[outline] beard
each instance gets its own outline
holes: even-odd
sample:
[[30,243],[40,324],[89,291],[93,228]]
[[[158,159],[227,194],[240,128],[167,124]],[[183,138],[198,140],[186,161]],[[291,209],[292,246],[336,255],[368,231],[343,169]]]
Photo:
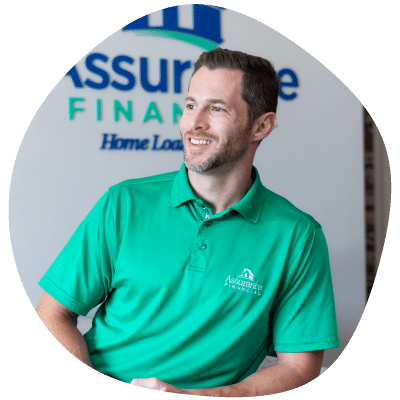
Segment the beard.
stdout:
[[[250,129],[247,125],[241,132],[237,132],[235,136],[229,138],[222,148],[217,148],[211,153],[207,159],[201,161],[197,161],[194,156],[191,161],[184,141],[184,161],[186,168],[194,172],[201,173],[205,173],[229,163],[232,163],[240,159],[245,153],[248,147],[247,139],[250,133]],[[205,137],[205,134],[197,133],[198,137]],[[209,139],[214,142],[214,137]],[[191,135],[192,137],[196,137],[196,135]],[[183,138],[182,131],[181,133]]]

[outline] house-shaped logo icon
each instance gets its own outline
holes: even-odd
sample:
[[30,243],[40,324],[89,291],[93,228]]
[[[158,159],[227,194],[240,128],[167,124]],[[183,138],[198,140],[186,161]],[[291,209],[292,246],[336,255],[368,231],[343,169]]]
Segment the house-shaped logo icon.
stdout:
[[250,270],[245,268],[243,272],[238,276],[238,278],[242,278],[251,280],[252,282],[254,279],[254,275]]
[[222,7],[204,5],[202,4],[193,4],[193,29],[184,28],[178,27],[178,20],[179,6],[170,7],[162,10],[163,20],[163,25],[158,27],[149,26],[149,20],[148,15],[138,19],[124,27],[122,31],[134,31],[136,34],[146,36],[155,36],[171,38],[193,44],[206,50],[211,50],[216,48],[224,41],[221,37],[221,13]]

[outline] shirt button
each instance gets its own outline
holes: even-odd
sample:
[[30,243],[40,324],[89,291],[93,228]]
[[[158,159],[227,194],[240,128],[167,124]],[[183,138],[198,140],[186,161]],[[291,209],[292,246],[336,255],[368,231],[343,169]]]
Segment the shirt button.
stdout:
[[212,224],[212,222],[210,221],[208,221],[204,224],[208,227],[210,227]]
[[207,247],[206,244],[202,243],[199,245],[199,249],[202,250],[203,250]]

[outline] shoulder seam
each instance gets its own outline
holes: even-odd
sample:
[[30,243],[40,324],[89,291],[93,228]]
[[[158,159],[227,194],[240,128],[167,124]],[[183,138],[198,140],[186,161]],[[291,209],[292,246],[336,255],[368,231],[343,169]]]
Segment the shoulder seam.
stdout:
[[150,183],[152,184],[156,183],[160,183],[169,181],[173,181],[175,178],[176,174],[175,172],[165,174],[171,174],[171,176],[166,177],[162,178],[157,178],[157,176],[153,176],[141,178],[131,179],[132,180],[123,181],[114,185],[109,188],[109,191],[113,191],[117,189],[118,187],[132,185],[146,184]]
[[302,238],[306,237],[306,239],[300,247],[299,245],[299,249],[296,253],[291,261],[287,266],[287,268],[291,268],[290,267],[294,262],[299,254],[305,246],[307,242],[315,232],[318,229],[323,229],[320,227],[314,227],[314,229],[306,236],[305,234]]
[[[322,227],[321,226],[318,221],[317,221],[310,215],[298,209],[298,211],[292,210],[290,209],[277,204],[271,201],[265,196],[263,201],[266,201],[277,208],[290,212],[300,217],[305,220],[316,229],[320,227]],[[309,215],[310,218],[304,215],[305,214]],[[292,206],[296,208],[294,205]]]

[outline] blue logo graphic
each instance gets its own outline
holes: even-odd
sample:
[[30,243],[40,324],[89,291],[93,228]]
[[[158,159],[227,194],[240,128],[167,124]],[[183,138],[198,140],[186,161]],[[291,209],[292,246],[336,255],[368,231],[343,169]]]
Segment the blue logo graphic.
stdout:
[[155,36],[171,38],[192,44],[202,48],[208,51],[216,48],[224,41],[221,37],[221,13],[222,7],[211,6],[198,4],[193,4],[193,11],[194,29],[182,28],[178,26],[178,6],[167,8],[162,10],[163,18],[163,25],[160,27],[149,27],[149,20],[147,15],[129,24],[121,30],[125,31],[133,30],[136,34],[146,36]]

